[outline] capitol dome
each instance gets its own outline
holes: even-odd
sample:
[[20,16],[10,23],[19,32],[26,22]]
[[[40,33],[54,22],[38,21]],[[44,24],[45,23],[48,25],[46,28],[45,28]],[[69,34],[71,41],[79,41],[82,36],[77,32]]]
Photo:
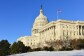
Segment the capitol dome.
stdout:
[[33,25],[34,30],[35,29],[39,29],[48,23],[47,17],[45,16],[44,16],[42,8],[42,5],[41,7],[39,16],[37,16]]

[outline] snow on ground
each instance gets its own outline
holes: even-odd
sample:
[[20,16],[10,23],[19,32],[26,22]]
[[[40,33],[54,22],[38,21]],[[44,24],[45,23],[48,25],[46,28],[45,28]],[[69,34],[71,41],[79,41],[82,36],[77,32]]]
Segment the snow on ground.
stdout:
[[10,55],[11,56],[84,56],[84,50],[75,50],[71,51],[50,51],[52,52],[48,51],[44,51],[32,52],[24,53],[20,54]]

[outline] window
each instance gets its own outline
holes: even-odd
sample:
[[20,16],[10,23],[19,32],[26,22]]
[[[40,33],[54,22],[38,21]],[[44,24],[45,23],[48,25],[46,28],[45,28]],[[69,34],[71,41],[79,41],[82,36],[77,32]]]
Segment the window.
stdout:
[[70,34],[71,36],[71,31]]
[[63,27],[64,29],[64,26]]
[[68,28],[67,24],[66,27],[67,28]]
[[62,27],[60,28],[64,28],[64,25],[63,24],[59,25]]
[[78,29],[78,26],[75,27]]
[[68,32],[67,30],[67,34],[68,36]]
[[64,31],[63,29],[63,37],[64,35],[65,29]]
[[75,36],[75,32],[74,30],[74,34]]
[[32,43],[31,44],[32,46]]
[[78,36],[78,31],[77,34]]

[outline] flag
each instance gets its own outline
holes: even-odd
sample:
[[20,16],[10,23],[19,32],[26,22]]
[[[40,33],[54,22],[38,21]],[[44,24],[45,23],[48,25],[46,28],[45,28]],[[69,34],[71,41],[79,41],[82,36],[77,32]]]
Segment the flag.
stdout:
[[56,11],[59,13],[61,13],[61,10],[59,9]]
[[61,10],[59,8],[57,11],[57,18],[58,20],[59,15],[61,12]]

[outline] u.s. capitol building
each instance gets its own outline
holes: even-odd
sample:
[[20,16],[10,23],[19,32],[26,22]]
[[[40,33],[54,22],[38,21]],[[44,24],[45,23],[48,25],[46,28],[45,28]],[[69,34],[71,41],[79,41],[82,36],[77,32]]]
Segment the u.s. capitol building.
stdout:
[[48,22],[47,18],[43,13],[43,11],[41,7],[39,15],[37,16],[33,25],[32,32],[32,36],[24,36],[19,38],[18,41],[19,41],[23,42],[25,46],[30,46],[32,48],[36,48],[40,46],[40,47],[47,46],[49,46],[45,43],[48,41],[48,42],[62,40],[62,41],[66,39],[68,36],[68,39],[79,39],[79,38],[83,39],[84,37],[84,22],[82,21],[76,21],[62,20],[60,19],[55,21],[49,22]]

